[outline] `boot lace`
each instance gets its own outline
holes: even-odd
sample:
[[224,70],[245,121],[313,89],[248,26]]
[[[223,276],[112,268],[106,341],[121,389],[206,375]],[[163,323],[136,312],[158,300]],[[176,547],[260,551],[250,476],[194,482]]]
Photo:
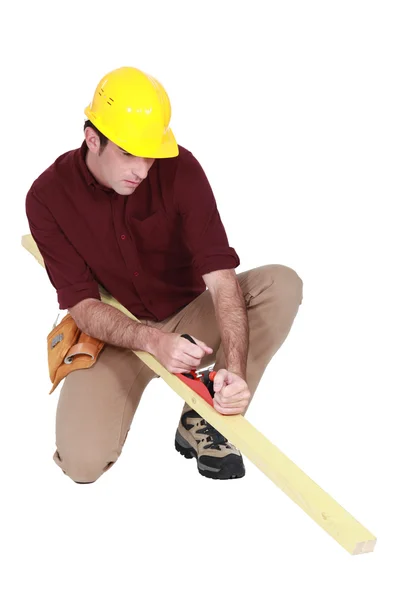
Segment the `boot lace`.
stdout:
[[210,448],[214,449],[221,450],[221,445],[225,446],[230,447],[228,440],[213,427],[209,423],[202,419],[201,424],[206,426],[198,430],[198,433],[205,434],[207,435],[207,440],[208,444],[203,447],[206,449],[210,449]]

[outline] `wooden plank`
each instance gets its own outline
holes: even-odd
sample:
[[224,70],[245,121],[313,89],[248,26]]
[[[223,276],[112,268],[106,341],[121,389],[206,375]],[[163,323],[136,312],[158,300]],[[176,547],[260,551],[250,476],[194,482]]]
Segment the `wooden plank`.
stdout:
[[[241,415],[224,416],[219,413],[175,375],[167,371],[155,357],[145,351],[134,351],[137,356],[156,373],[183,399],[207,421],[231,442],[323,529],[345,549],[352,555],[368,553],[374,550],[376,537],[360,523],[310,478],[294,463]],[[22,237],[22,245],[44,266],[43,260],[35,242],[30,234]],[[105,291],[101,289],[102,301],[116,308],[132,319],[140,321]]]

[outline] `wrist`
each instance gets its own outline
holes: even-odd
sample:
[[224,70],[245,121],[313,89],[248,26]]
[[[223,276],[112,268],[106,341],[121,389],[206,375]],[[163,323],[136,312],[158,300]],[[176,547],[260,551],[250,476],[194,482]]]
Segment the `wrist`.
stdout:
[[156,353],[161,339],[164,334],[156,328],[148,326],[143,326],[145,329],[143,337],[143,350],[153,355],[157,354]]
[[230,366],[226,368],[228,371],[237,375],[242,379],[246,381],[246,369],[244,369],[241,367],[234,366]]

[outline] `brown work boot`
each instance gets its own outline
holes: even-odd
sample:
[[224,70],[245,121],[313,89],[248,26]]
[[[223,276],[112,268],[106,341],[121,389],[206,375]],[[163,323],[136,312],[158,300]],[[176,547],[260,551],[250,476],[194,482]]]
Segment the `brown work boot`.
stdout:
[[196,457],[198,469],[200,474],[209,478],[218,479],[229,479],[240,478],[245,475],[245,470],[243,460],[240,452],[223,436],[188,405],[185,403],[180,421],[176,432],[175,443],[175,449],[187,458]]

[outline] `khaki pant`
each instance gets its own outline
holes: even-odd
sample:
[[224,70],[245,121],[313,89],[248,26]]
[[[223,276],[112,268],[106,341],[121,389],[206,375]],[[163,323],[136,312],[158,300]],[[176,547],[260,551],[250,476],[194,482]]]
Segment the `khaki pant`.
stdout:
[[[151,379],[157,377],[132,351],[106,344],[93,368],[71,372],[65,379],[60,394],[56,419],[56,449],[54,460],[67,475],[77,482],[84,483],[94,482],[115,463],[120,455],[136,410],[144,390]],[[247,372],[247,383],[253,396],[268,363],[287,337],[302,300],[302,282],[295,271],[282,265],[267,265],[237,274],[247,306],[250,333]],[[182,310],[161,322],[141,321],[165,332],[187,333],[203,341],[216,351],[213,355],[206,355],[199,369],[215,363],[215,370],[225,367],[223,351],[210,292],[206,290]]]

